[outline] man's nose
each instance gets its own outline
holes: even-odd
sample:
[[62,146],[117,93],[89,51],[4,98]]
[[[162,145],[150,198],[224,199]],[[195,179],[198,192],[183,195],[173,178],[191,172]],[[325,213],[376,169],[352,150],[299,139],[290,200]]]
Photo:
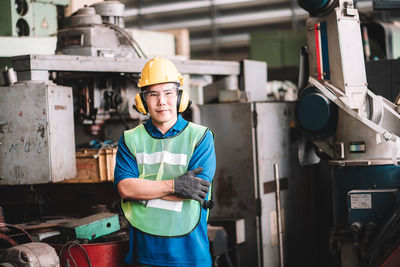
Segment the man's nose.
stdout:
[[165,104],[166,102],[166,98],[164,94],[163,93],[160,93],[159,97],[158,95],[158,104]]

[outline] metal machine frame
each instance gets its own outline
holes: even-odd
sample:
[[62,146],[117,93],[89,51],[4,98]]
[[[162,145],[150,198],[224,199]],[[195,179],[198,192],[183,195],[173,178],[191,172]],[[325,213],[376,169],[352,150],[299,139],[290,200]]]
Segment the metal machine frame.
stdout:
[[306,1],[298,0],[299,4],[311,14],[307,21],[308,59],[308,66],[303,66],[309,73],[308,81],[304,83],[304,88],[300,88],[298,103],[296,108],[298,123],[304,135],[319,149],[318,154],[327,157],[332,167],[331,175],[333,199],[333,227],[330,239],[331,249],[340,251],[342,266],[385,266],[384,260],[394,255],[398,260],[398,230],[392,230],[398,223],[399,206],[397,189],[400,185],[399,151],[400,145],[400,122],[399,107],[383,97],[376,95],[368,89],[365,66],[359,16],[353,0],[340,0],[332,1],[326,0]]

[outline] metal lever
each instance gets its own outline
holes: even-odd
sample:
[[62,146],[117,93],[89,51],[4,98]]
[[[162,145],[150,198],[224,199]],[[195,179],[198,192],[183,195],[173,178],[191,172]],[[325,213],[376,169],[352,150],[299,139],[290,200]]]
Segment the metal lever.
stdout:
[[278,234],[279,254],[279,262],[280,262],[279,266],[282,267],[284,266],[283,253],[283,241],[282,220],[281,208],[280,193],[280,185],[278,169],[278,164],[273,164],[274,169],[275,187],[276,208],[277,222],[278,230]]

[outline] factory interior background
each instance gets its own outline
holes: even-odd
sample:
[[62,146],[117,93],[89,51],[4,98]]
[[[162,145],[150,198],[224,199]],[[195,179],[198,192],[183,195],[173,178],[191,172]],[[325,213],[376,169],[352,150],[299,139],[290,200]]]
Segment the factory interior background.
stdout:
[[[184,88],[193,103],[182,115],[185,119],[208,127],[213,131],[217,164],[212,193],[214,204],[208,222],[208,235],[213,266],[245,267],[306,266],[348,267],[357,266],[400,266],[400,0],[139,0],[103,1],[97,0],[0,0],[0,267],[21,266],[125,266],[124,257],[128,250],[129,225],[121,209],[121,200],[113,183],[118,140],[123,132],[147,121],[149,117],[134,110],[135,96],[140,90],[137,85],[143,65],[156,55],[170,59],[184,76]],[[22,259],[19,253],[30,243],[35,243]]]

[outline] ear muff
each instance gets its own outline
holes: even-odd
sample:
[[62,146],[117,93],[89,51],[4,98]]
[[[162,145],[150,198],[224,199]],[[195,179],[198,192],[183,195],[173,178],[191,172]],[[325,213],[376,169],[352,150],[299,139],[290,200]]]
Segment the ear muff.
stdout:
[[147,105],[144,99],[144,95],[143,92],[139,92],[141,93],[137,93],[135,97],[135,105],[133,105],[133,108],[137,111],[143,115],[147,115],[148,113],[147,109]]
[[189,98],[188,92],[187,94],[184,90],[178,90],[177,107],[178,114],[183,112],[189,108],[192,102]]

